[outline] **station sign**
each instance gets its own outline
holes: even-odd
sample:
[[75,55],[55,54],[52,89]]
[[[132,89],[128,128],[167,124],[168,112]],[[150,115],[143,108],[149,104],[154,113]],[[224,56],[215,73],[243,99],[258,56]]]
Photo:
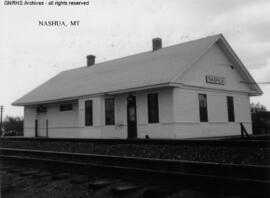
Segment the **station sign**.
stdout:
[[216,84],[225,85],[225,77],[221,77],[212,75],[206,75],[206,81],[207,83]]

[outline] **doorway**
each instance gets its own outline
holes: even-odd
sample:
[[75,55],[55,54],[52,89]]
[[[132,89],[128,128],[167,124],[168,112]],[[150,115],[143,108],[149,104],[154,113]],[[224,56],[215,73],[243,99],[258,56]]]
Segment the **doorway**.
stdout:
[[46,114],[44,113],[40,113],[38,116],[37,133],[37,137],[47,137],[48,129],[48,125],[47,121],[48,122],[46,118]]
[[38,135],[38,120],[36,118],[35,123],[35,137],[39,136]]
[[129,95],[127,99],[127,122],[128,138],[137,138],[137,124],[136,107],[136,97],[132,95]]

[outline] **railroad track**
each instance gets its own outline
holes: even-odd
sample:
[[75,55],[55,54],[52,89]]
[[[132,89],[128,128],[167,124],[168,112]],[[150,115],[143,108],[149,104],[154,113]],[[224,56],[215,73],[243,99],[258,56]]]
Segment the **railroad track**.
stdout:
[[178,197],[184,194],[194,198],[204,197],[205,198],[215,198],[219,196],[212,193],[183,188],[180,186],[176,187],[155,185],[155,184],[148,182],[138,182],[128,179],[123,179],[98,172],[93,173],[88,175],[66,172],[63,170],[58,170],[41,167],[29,167],[11,163],[5,163],[0,167],[1,177],[1,197],[18,197],[18,193],[21,198],[38,197],[42,198],[53,197],[97,197],[95,198],[103,197],[118,197],[149,198],[164,198],[169,196]]
[[4,148],[0,148],[0,156],[2,160],[17,160],[25,164],[45,164],[56,167],[85,174],[90,169],[96,169],[112,173],[135,178],[142,181],[149,177],[152,182],[160,183],[164,183],[172,185],[180,185],[197,189],[220,192],[229,192],[251,197],[269,197],[270,181],[270,166],[243,165],[207,162],[203,162],[176,160],[169,160],[119,156],[103,155],[78,153],[60,152],[24,149]]
[[167,145],[165,144],[176,145],[182,144],[191,145],[198,145],[221,146],[252,146],[256,147],[259,145],[265,147],[270,147],[270,135],[268,136],[256,136],[249,139],[241,139],[240,136],[228,138],[228,137],[207,138],[187,139],[130,139],[97,139],[75,138],[54,138],[34,137],[36,138],[30,137],[23,137],[13,136],[1,138],[2,142],[9,141],[18,142],[22,141],[27,142],[25,141],[32,142],[55,142],[59,143],[64,142],[75,143],[79,142],[80,143],[92,143],[113,144],[136,144],[140,145],[144,144],[151,145]]

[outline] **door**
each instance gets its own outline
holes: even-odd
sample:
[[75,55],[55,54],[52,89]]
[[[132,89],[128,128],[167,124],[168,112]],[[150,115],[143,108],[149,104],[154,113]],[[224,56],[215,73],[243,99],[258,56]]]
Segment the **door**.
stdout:
[[46,121],[46,137],[48,137],[48,118]]
[[35,123],[35,137],[39,136],[38,135],[38,120],[36,118]]
[[47,135],[47,130],[46,117],[45,113],[40,113],[38,116],[38,123],[37,127],[38,125],[37,136],[40,137],[46,137]]
[[136,107],[136,97],[131,95],[127,97],[127,116],[128,134],[128,138],[137,138],[137,124]]

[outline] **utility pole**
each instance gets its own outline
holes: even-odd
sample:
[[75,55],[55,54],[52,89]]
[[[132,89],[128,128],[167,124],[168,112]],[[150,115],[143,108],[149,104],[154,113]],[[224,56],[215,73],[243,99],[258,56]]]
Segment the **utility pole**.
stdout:
[[4,108],[2,104],[0,107],[0,117],[1,115],[0,120],[0,136],[2,136],[2,124],[3,114],[3,110]]

